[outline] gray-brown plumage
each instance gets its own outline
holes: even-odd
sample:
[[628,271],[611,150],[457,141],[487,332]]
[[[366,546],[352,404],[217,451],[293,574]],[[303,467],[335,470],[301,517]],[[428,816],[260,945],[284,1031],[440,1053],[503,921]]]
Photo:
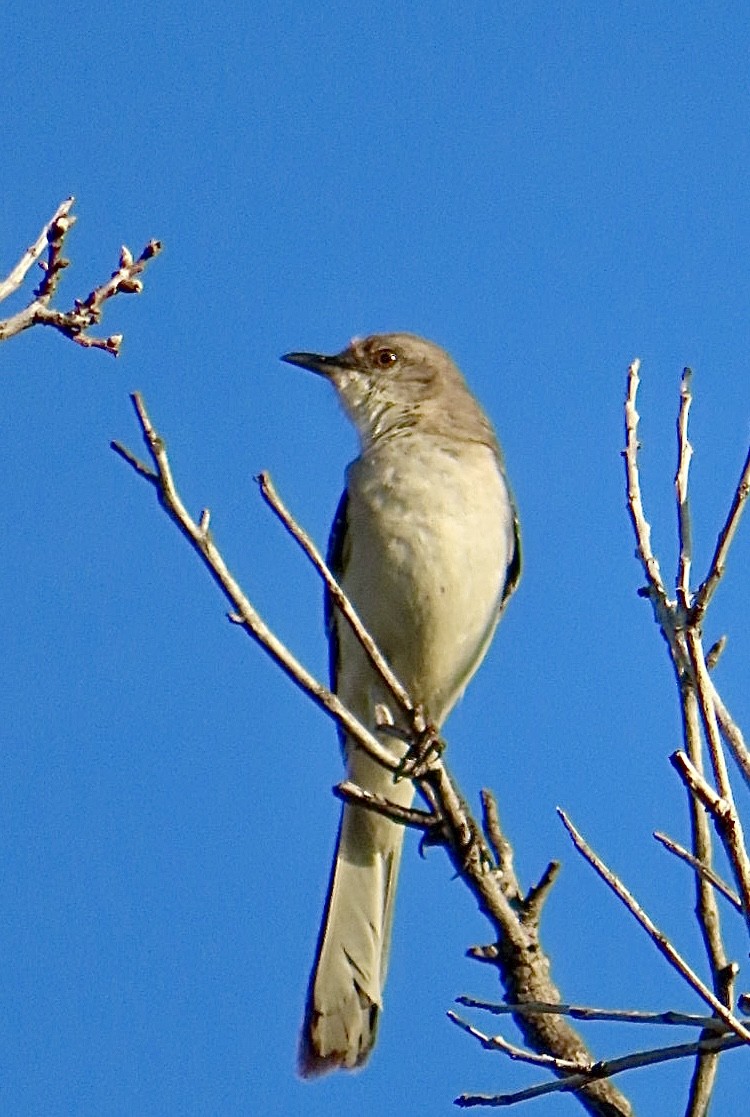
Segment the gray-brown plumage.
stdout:
[[[337,577],[384,656],[415,702],[421,703],[439,728],[484,656],[503,607],[519,578],[520,556],[517,519],[494,430],[449,355],[438,346],[412,334],[396,333],[356,339],[337,356],[291,352],[284,360],[319,373],[331,382],[360,436],[360,455],[350,464],[329,547],[329,560]],[[374,1045],[382,1004],[404,828],[360,807],[344,805],[301,1036],[299,1066],[304,1077],[363,1065]],[[375,728],[375,707],[385,705],[398,726],[398,711],[345,622],[328,604],[332,686],[343,701],[369,728]],[[405,806],[411,803],[414,789],[407,779],[394,784],[393,776],[344,738],[348,779]],[[394,737],[383,738],[397,753],[404,751]]]

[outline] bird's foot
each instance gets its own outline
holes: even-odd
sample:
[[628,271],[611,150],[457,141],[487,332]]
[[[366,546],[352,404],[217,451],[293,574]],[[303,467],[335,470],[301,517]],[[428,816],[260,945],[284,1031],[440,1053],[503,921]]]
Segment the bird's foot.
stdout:
[[444,741],[440,738],[437,727],[432,723],[425,720],[422,710],[417,710],[415,720],[415,729],[410,736],[410,746],[402,758],[396,775],[397,779],[402,778],[418,779],[424,776],[432,764],[441,757],[445,747]]

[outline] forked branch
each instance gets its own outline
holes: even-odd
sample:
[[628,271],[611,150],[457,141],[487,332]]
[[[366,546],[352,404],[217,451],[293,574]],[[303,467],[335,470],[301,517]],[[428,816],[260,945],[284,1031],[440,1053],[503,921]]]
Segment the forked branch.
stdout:
[[[557,869],[549,865],[538,885],[525,895],[516,877],[491,796],[485,792],[485,814],[493,848],[503,851],[498,865],[482,832],[441,760],[435,757],[413,780],[429,808],[425,812],[410,811],[400,821],[426,831],[428,844],[441,844],[494,930],[495,940],[489,947],[471,949],[470,955],[493,963],[498,969],[508,1002],[518,1004],[560,1001],[559,993],[551,978],[551,962],[540,947],[539,926],[544,901]],[[112,447],[153,489],[162,507],[197,553],[231,604],[230,620],[242,627],[304,692],[376,760],[392,771],[401,765],[368,728],[361,724],[330,690],[313,677],[274,634],[255,609],[228,568],[209,531],[210,515],[205,509],[196,520],[191,517],[177,491],[163,439],[154,428],[141,396],[135,394],[132,399],[150,461],[144,462],[118,442]],[[530,1016],[520,1011],[514,1018],[529,1047],[559,1074],[567,1074],[570,1067],[590,1066],[595,1062],[581,1038],[564,1016]],[[376,667],[380,656],[358,620],[319,554],[274,493],[269,477],[262,475],[263,495],[293,534],[341,604],[341,609]],[[577,1086],[577,1095],[587,1112],[598,1117],[628,1117],[633,1112],[626,1098],[607,1080],[586,1081]],[[354,785],[343,785],[338,793],[364,806],[396,818],[392,804],[380,797],[369,802]],[[405,692],[398,697],[403,709],[414,711],[413,726],[415,738],[420,735],[419,711]],[[389,686],[398,695],[398,681],[390,679]],[[387,663],[381,673],[388,680]]]
[[29,303],[21,310],[0,322],[0,343],[37,325],[50,326],[83,348],[98,348],[115,356],[119,355],[123,338],[122,334],[113,334],[106,337],[92,335],[89,331],[100,322],[106,303],[117,294],[142,292],[143,286],[141,276],[149,262],[162,251],[162,244],[156,240],[151,240],[136,259],[126,246],[121,247],[117,268],[108,279],[90,291],[84,298],[75,300],[71,309],[63,311],[50,306],[63,272],[71,263],[63,254],[65,241],[77,218],[70,213],[75,199],[71,196],[60,205],[34,242],[24,253],[5,279],[0,282],[0,302],[20,288],[32,266],[37,263],[42,270],[43,276]]

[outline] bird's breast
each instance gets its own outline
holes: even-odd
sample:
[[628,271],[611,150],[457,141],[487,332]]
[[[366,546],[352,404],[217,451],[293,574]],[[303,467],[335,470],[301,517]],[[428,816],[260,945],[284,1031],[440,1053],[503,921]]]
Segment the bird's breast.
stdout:
[[494,630],[514,542],[512,504],[494,453],[485,445],[468,443],[445,449],[432,439],[413,437],[405,444],[382,447],[352,463],[348,473],[349,504],[347,533],[350,550],[342,582],[363,620],[393,668],[416,700],[424,702],[433,718],[440,723],[473,672]]

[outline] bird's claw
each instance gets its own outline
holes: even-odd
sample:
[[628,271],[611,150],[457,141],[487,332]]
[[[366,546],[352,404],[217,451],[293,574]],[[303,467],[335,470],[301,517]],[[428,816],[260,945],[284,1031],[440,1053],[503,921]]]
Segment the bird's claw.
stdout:
[[396,779],[418,779],[424,776],[434,761],[440,758],[444,750],[445,745],[433,724],[427,723],[413,739],[412,743],[400,762],[396,774]]

